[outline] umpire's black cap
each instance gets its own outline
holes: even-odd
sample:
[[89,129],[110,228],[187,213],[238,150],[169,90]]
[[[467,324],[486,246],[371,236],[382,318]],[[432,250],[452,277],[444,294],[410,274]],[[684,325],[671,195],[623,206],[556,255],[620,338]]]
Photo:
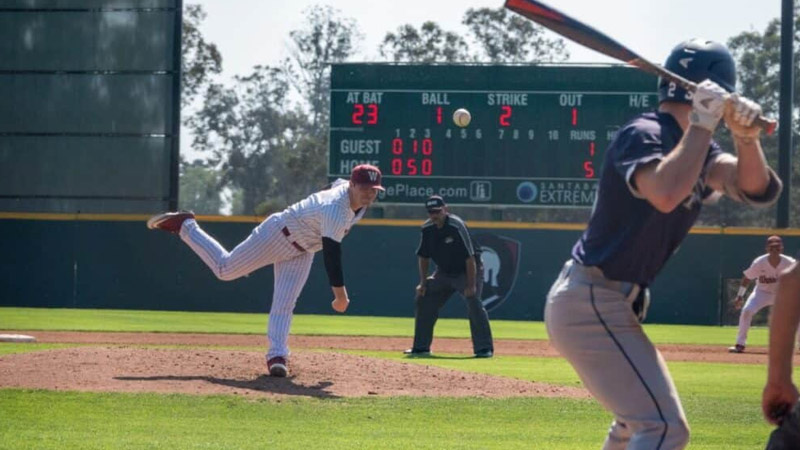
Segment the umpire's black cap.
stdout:
[[442,197],[437,195],[433,195],[428,198],[425,202],[425,207],[429,212],[442,210],[446,205]]

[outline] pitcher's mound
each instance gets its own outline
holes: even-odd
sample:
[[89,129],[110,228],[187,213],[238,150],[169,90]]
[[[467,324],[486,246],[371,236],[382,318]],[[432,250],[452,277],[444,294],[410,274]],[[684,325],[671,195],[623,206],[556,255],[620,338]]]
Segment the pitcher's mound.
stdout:
[[584,389],[551,385],[489,375],[470,373],[413,363],[399,362],[347,354],[319,352],[293,352],[289,362],[290,373],[288,378],[272,378],[267,375],[264,354],[256,352],[212,350],[150,349],[123,347],[80,347],[0,356],[0,387],[92,391],[175,393],[196,394],[229,394],[253,396],[283,396],[288,395],[318,397],[389,396],[451,396],[510,397],[514,396],[543,397],[590,397]]

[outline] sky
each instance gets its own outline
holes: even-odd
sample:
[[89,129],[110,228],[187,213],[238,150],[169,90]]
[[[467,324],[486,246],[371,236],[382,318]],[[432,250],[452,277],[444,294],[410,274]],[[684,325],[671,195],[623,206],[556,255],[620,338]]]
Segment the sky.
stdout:
[[[339,10],[342,16],[354,19],[364,37],[360,47],[361,61],[380,61],[378,48],[387,32],[395,32],[401,25],[410,24],[418,28],[424,21],[435,21],[444,29],[466,35],[466,28],[460,23],[468,8],[501,7],[505,0],[412,0],[398,1],[376,0],[184,0],[184,4],[201,4],[207,15],[200,28],[206,40],[217,45],[223,59],[222,81],[229,81],[236,75],[249,75],[255,65],[275,65],[288,55],[289,31],[303,27],[305,10],[316,5],[329,5]],[[781,17],[781,0],[766,0],[762,3],[750,0],[547,0],[547,4],[605,33],[641,56],[655,63],[662,63],[675,45],[690,38],[699,37],[724,42],[744,31],[763,31],[771,20]],[[569,56],[568,63],[616,63],[619,62],[564,39]],[[184,126],[181,132],[187,137],[181,140],[181,151],[191,159],[199,156],[191,147],[191,132]],[[547,30],[548,38],[560,37]]]
[[[466,33],[460,22],[467,8],[501,7],[504,0],[408,0],[402,1],[366,0],[185,0],[185,4],[201,4],[208,15],[200,29],[207,40],[217,45],[223,57],[223,78],[250,74],[253,66],[260,64],[275,64],[288,54],[287,47],[289,32],[303,25],[303,10],[314,5],[327,4],[339,10],[343,16],[355,19],[365,38],[361,46],[363,61],[379,60],[378,47],[386,33],[407,23],[419,27],[424,21],[433,20],[446,30]],[[661,64],[675,44],[692,37],[701,37],[722,42],[744,31],[763,31],[772,19],[780,18],[782,0],[767,0],[760,2],[744,0],[549,0],[547,4],[605,33],[645,58]],[[611,63],[616,61],[566,40],[571,62]],[[548,31],[550,39],[557,36]]]

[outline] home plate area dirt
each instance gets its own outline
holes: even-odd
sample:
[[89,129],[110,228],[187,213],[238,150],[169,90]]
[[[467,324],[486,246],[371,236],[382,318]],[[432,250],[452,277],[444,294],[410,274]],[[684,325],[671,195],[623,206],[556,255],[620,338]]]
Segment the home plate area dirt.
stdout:
[[[584,389],[552,385],[503,377],[465,372],[426,365],[423,359],[412,363],[334,352],[326,349],[352,349],[401,351],[409,339],[365,337],[291,336],[293,352],[290,359],[290,377],[276,378],[267,376],[263,350],[266,344],[264,336],[154,333],[89,333],[24,331],[41,342],[91,344],[87,346],[4,355],[0,356],[0,387],[87,391],[179,393],[204,395],[223,394],[257,397],[301,396],[323,398],[367,396],[530,397],[590,397]],[[744,355],[730,355],[718,347],[670,346],[661,349],[667,359],[763,364],[766,356],[762,351]],[[496,350],[499,355],[558,356],[544,341],[497,341]],[[470,341],[462,339],[436,339],[436,352],[470,355]],[[205,348],[147,348],[140,345],[196,346]],[[215,349],[207,346],[256,347],[244,350]],[[484,364],[493,364],[488,358]]]

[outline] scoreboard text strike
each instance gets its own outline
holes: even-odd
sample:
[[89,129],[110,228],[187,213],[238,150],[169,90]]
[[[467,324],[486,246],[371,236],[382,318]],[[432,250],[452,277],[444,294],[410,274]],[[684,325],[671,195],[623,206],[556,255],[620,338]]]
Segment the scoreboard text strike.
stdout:
[[[657,108],[656,78],[635,69],[619,66],[585,66],[567,65],[527,66],[340,64],[332,67],[329,166],[329,178],[347,177],[355,165],[369,163],[380,167],[386,192],[380,197],[382,202],[419,204],[431,194],[442,195],[448,203],[457,204],[545,207],[589,207],[593,204],[605,151],[617,129],[634,115]],[[453,122],[453,111],[465,107],[471,114],[471,123],[462,129]]]

